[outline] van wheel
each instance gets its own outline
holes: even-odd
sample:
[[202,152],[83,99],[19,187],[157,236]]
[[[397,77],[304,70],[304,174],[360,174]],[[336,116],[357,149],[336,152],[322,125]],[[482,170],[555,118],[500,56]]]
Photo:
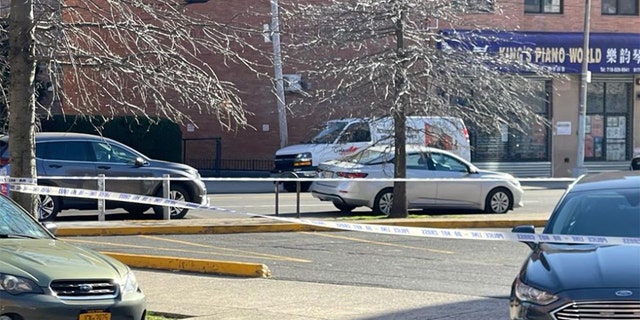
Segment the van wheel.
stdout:
[[39,195],[37,198],[37,215],[39,221],[54,221],[61,209],[61,203],[60,198],[49,195]]
[[[170,185],[169,199],[184,202],[193,202],[193,198],[186,188],[181,185],[178,184],[174,185]],[[169,207],[170,219],[182,219],[187,213],[189,209],[185,208],[177,207]],[[163,206],[153,206],[154,213],[156,218],[161,219],[163,218]],[[161,187],[156,194],[156,197],[163,197],[163,192]]]
[[505,213],[513,207],[513,199],[512,195],[508,189],[502,188],[497,188],[490,191],[485,201],[485,212],[490,213]]
[[376,214],[383,214],[388,216],[391,210],[393,202],[393,188],[385,188],[378,193],[375,199],[374,203],[373,212]]
[[[283,182],[283,188],[288,192],[296,192],[296,182]],[[307,192],[311,186],[311,182],[307,181],[305,182],[300,182],[300,192]]]
[[337,202],[333,202],[333,205],[342,213],[351,213],[356,207],[357,206],[349,205]]

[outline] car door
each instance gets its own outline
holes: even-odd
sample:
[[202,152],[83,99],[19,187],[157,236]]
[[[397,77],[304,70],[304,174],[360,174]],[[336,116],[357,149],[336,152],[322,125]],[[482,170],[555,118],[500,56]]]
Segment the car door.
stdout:
[[407,197],[409,208],[420,207],[428,207],[432,206],[436,203],[437,193],[437,186],[435,182],[429,179],[434,178],[435,172],[429,168],[427,154],[417,152],[407,154],[406,158],[407,172],[407,177],[413,179],[428,179],[414,182],[412,181],[407,183]]
[[432,151],[429,155],[433,165],[433,169],[434,177],[437,178],[436,205],[440,207],[444,207],[459,208],[463,209],[468,208],[476,208],[481,207],[482,201],[481,197],[482,193],[482,181],[474,178],[469,172],[469,166],[463,162],[446,154]]
[[103,174],[107,177],[116,178],[124,178],[128,177],[132,179],[106,179],[105,189],[108,191],[146,195],[151,195],[155,186],[161,183],[161,181],[152,179],[144,179],[144,177],[154,177],[151,168],[144,166],[136,166],[136,159],[140,156],[125,148],[105,141],[92,142],[92,149],[96,155],[96,170],[97,174]]
[[[39,177],[47,176],[39,180],[39,184],[52,184],[59,187],[97,190],[97,183],[95,179],[87,179],[87,177],[95,177],[96,173],[94,153],[89,142],[79,141],[52,141],[50,142],[42,142],[36,144],[36,151],[37,173]],[[96,201],[87,199],[75,198],[70,198],[64,201],[79,202]],[[77,179],[70,179],[73,177]]]

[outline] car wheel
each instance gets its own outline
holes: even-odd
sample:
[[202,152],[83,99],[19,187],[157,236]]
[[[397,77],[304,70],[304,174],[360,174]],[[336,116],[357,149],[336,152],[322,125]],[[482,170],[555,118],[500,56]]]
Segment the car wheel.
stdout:
[[[173,200],[185,202],[193,202],[193,198],[186,188],[181,185],[178,184],[170,186],[169,198]],[[187,213],[189,209],[185,208],[177,207],[169,207],[170,219],[182,219]],[[154,206],[153,208],[156,218],[163,219],[163,206]],[[162,197],[163,193],[162,189],[159,189],[156,195],[158,197]]]
[[[283,182],[283,188],[288,192],[296,192],[296,182]],[[300,192],[307,192],[311,186],[311,182],[307,181],[308,182],[300,182]]]
[[342,213],[351,213],[352,210],[356,208],[356,206],[350,205],[345,204],[337,202],[333,202],[333,205]]
[[385,188],[377,194],[374,203],[373,212],[376,214],[380,214],[389,215],[392,207],[393,201],[393,188]]
[[511,192],[504,188],[498,188],[491,190],[488,195],[485,202],[485,212],[490,213],[505,213],[513,207],[513,198]]
[[37,213],[39,221],[54,221],[60,211],[61,206],[60,199],[56,197],[49,195],[39,195],[37,199]]

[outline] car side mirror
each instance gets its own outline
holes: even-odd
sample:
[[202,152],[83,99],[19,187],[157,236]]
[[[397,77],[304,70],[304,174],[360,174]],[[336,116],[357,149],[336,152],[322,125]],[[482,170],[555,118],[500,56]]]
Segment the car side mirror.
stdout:
[[135,159],[135,161],[134,165],[137,167],[141,167],[146,165],[147,163],[143,158],[139,157]]
[[[535,234],[535,226],[533,225],[518,225],[520,226],[515,226],[512,230],[513,233],[534,234]],[[523,240],[522,242],[528,246],[533,250],[537,246],[537,242]]]

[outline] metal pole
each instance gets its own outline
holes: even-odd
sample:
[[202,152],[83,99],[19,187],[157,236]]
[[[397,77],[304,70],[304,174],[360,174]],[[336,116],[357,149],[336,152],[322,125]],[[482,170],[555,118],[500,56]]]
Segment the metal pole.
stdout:
[[287,121],[286,114],[286,109],[284,91],[284,86],[282,70],[282,66],[280,42],[279,21],[279,9],[278,0],[270,0],[271,8],[271,27],[273,50],[275,83],[277,103],[277,108],[279,120],[280,148],[285,147],[288,143]]
[[[99,213],[98,218],[99,221],[105,221],[106,207],[104,198],[102,198],[98,200],[98,209]],[[99,174],[97,184],[98,182],[98,190],[102,195],[106,190],[106,183],[105,174]]]
[[583,54],[580,89],[578,123],[578,134],[576,162],[576,166],[573,170],[573,177],[577,177],[588,172],[584,166],[585,146],[586,108],[587,98],[588,77],[589,51],[590,19],[590,0],[585,0],[585,4],[583,40]]
[[299,220],[300,216],[300,194],[301,184],[299,180],[297,180],[296,183],[296,216]]
[[278,216],[279,214],[279,186],[280,182],[279,181],[275,181],[274,183],[275,189],[275,215]]
[[[163,198],[168,199],[170,199],[170,175],[168,174],[163,174]],[[168,206],[163,206],[163,219],[166,220],[170,220],[170,207]]]

